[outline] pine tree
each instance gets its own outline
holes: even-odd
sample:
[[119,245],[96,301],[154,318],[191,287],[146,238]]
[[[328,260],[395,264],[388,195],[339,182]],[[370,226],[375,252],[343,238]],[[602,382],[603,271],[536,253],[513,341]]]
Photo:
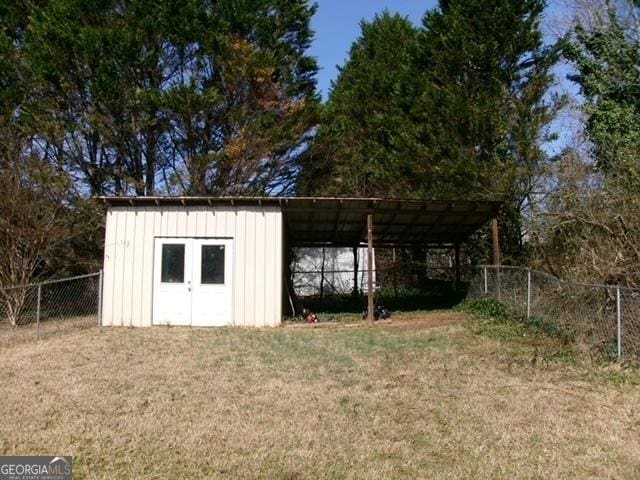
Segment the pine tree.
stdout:
[[148,0],[87,2],[78,0],[52,0],[33,12],[24,45],[39,88],[30,107],[47,143],[47,151],[53,160],[84,180],[86,189],[95,194],[212,193],[260,193],[287,187],[296,152],[314,121],[316,63],[305,53],[311,39],[310,19],[315,9],[305,0],[152,1]]
[[522,225],[522,214],[530,203],[546,157],[541,148],[545,128],[554,117],[561,102],[548,94],[554,80],[551,70],[558,57],[557,47],[544,47],[540,23],[545,4],[543,0],[442,0],[439,9],[427,13],[424,18],[417,63],[421,76],[420,95],[412,112],[414,121],[419,127],[416,153],[422,159],[422,168],[416,177],[421,182],[415,187],[425,195],[443,197],[501,198],[506,202],[502,220],[503,243],[507,256],[513,259],[522,253],[524,232]]
[[439,10],[428,12],[424,19],[418,62],[424,88],[413,112],[417,123],[421,125],[420,140],[429,153],[429,162],[448,171],[449,182],[425,183],[426,191],[463,192],[472,187],[481,195],[493,196],[510,191],[518,177],[516,169],[524,163],[540,161],[544,154],[526,139],[537,140],[541,129],[550,119],[550,110],[544,98],[553,81],[550,70],[555,57],[544,47],[540,22],[545,3],[541,0],[514,1],[510,0],[442,0]]
[[310,155],[306,160],[300,187],[302,192],[366,196],[374,195],[397,196],[407,196],[406,184],[411,173],[407,170],[409,162],[401,153],[405,148],[403,144],[413,129],[407,114],[411,104],[406,88],[410,83],[413,53],[416,47],[417,29],[405,18],[385,12],[370,21],[361,23],[361,35],[351,47],[348,62],[340,70],[337,80],[333,83],[324,114],[324,121],[313,144]]
[[333,87],[325,112],[325,120],[307,160],[301,182],[302,191],[359,195],[375,194],[425,198],[499,198],[506,200],[502,231],[508,256],[515,257],[523,251],[522,214],[532,201],[546,157],[541,148],[546,127],[554,117],[560,103],[548,93],[555,80],[550,70],[558,58],[557,47],[544,47],[540,23],[545,4],[543,0],[442,0],[438,9],[427,12],[420,30],[401,17],[385,14],[362,26],[362,34],[351,50],[349,58]]

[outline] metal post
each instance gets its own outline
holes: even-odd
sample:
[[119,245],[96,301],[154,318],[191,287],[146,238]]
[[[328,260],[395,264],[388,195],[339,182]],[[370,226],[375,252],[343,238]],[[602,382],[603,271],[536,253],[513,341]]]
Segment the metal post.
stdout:
[[622,333],[621,310],[621,296],[620,289],[618,286],[616,289],[616,302],[617,324],[617,355],[619,361],[622,356]]
[[353,272],[354,276],[353,285],[353,296],[356,297],[358,296],[358,290],[359,292],[358,285],[359,281],[358,280],[358,247],[353,247]]
[[531,269],[527,269],[527,307],[526,305],[527,311],[527,320],[529,320],[531,316]]
[[393,261],[393,280],[394,292],[394,296],[397,300],[398,293],[397,286],[397,278],[396,257],[396,250],[394,247],[392,251]]
[[499,266],[501,262],[500,256],[501,258],[499,240],[498,220],[495,216],[491,221],[492,240],[493,252],[493,265]]
[[461,278],[460,261],[460,244],[456,242],[454,249],[454,270],[455,268],[454,275],[455,276],[454,283],[454,290],[456,293],[459,291]]
[[42,284],[38,284],[37,299],[36,326],[37,324],[37,340],[40,340],[40,327],[41,305],[41,296]]
[[374,309],[375,301],[374,297],[373,270],[372,266],[373,262],[373,214],[367,214],[367,238],[368,244],[367,248],[368,258],[368,266],[367,264],[368,272],[368,321],[372,323],[375,321]]
[[500,268],[501,260],[499,240],[498,220],[495,216],[491,221],[492,240],[493,252],[493,264],[496,269],[495,285],[496,283],[497,297],[498,301],[502,300],[501,299],[501,281]]
[[324,292],[325,272],[325,247],[322,247],[322,257],[321,272],[320,293],[321,300],[324,296]]
[[488,295],[488,278],[487,267],[485,266],[483,267],[484,273],[484,294],[487,295]]
[[[99,274],[98,291],[98,313],[97,318],[98,322],[98,326],[101,326],[102,322],[102,317],[103,297],[102,293],[103,289],[103,270],[100,270]],[[295,311],[294,314],[295,316]]]

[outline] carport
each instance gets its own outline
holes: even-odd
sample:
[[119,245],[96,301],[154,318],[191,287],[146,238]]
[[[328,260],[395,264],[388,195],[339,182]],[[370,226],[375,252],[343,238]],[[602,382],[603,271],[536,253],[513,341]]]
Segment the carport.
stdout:
[[470,236],[487,223],[491,223],[494,265],[500,264],[500,253],[497,217],[502,205],[500,201],[447,201],[368,198],[283,198],[277,200],[282,209],[285,232],[284,236],[287,247],[367,247],[368,285],[367,291],[368,319],[372,323],[375,300],[375,290],[373,286],[372,264],[373,250],[377,248],[419,248],[452,249],[455,253],[455,284],[460,284],[460,247]]
[[493,262],[500,263],[497,218],[502,203],[495,201],[449,201],[364,198],[262,197],[109,197],[103,199],[107,206],[102,317],[103,325],[136,326],[167,325],[202,326],[277,326],[282,320],[284,269],[287,263],[287,252],[294,247],[366,247],[368,258],[368,303],[369,320],[373,321],[374,299],[372,260],[374,248],[427,248],[452,249],[455,253],[455,283],[460,283],[460,245],[487,222],[492,222]]

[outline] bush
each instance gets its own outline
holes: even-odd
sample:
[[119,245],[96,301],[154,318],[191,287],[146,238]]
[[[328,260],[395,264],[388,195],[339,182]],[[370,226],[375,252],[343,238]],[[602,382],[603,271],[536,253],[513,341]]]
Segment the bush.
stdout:
[[487,298],[480,299],[468,300],[459,305],[456,309],[485,319],[506,320],[509,318],[505,305],[493,299]]

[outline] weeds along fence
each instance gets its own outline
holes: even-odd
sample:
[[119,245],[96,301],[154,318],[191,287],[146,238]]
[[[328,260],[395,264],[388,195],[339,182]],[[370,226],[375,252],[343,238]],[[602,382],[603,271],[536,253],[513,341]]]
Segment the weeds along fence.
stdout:
[[101,299],[101,287],[102,273],[92,274],[16,287],[0,288],[0,347],[26,341],[34,341],[51,337],[63,333],[98,325]]
[[491,298],[499,301],[513,312],[553,333],[564,335],[579,341],[591,350],[611,358],[636,357],[640,356],[640,290],[607,285],[594,285],[575,283],[564,281],[545,273],[521,267],[501,266],[482,266],[474,269],[468,288],[467,298]]

